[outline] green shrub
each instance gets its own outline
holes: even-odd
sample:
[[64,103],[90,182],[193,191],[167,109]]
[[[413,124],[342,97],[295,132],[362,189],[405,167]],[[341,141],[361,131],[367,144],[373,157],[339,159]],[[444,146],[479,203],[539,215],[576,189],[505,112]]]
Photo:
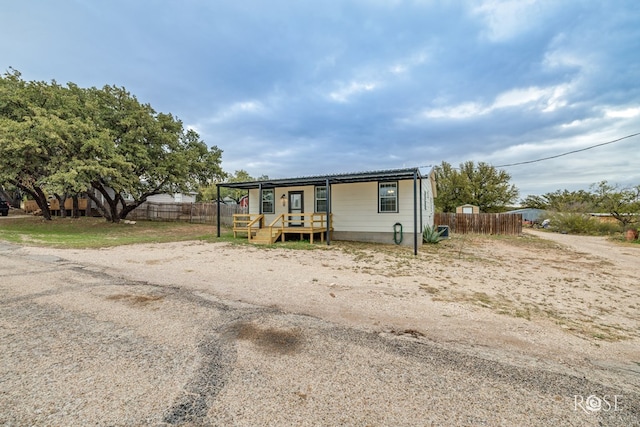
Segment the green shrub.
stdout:
[[605,235],[612,235],[623,232],[623,227],[617,222],[611,222],[601,221],[595,220],[598,224],[596,228],[598,234]]
[[434,244],[438,243],[441,239],[441,236],[444,231],[445,230],[440,230],[439,232],[435,226],[433,227],[425,226],[423,232],[423,242],[426,243]]
[[582,213],[555,213],[550,216],[550,228],[555,231],[573,234],[604,235],[609,235],[621,232],[622,230],[620,224],[609,222],[604,222],[597,219],[588,214]]

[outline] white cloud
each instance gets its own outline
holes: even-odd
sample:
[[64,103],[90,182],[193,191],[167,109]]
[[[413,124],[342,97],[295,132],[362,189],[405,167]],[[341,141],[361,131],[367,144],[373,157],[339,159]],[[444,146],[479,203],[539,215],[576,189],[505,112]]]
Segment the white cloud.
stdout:
[[196,124],[185,124],[185,126],[184,126],[186,130],[192,130],[197,133],[201,135],[200,126]]
[[493,104],[488,108],[488,112],[502,108],[516,107],[531,104],[533,109],[537,107],[541,112],[551,112],[567,105],[566,96],[570,88],[570,84],[563,84],[542,88],[534,86],[522,89],[514,89],[503,93],[497,96]]
[[520,34],[528,31],[537,25],[543,14],[547,2],[538,0],[485,0],[477,7],[472,12],[480,16],[487,28],[485,33],[488,39],[495,42],[507,40]]
[[631,107],[633,108],[618,109],[608,108],[604,110],[606,117],[615,118],[632,118],[640,116],[640,107]]
[[262,103],[258,101],[246,101],[242,102],[238,102],[234,103],[227,107],[220,110],[212,117],[208,120],[212,123],[221,123],[228,120],[243,114],[253,114],[263,112],[265,109]]
[[488,110],[490,111],[495,109],[512,107],[530,103],[539,100],[547,94],[547,90],[536,87],[528,87],[530,88],[518,89],[513,89],[498,95],[493,104]]
[[[546,53],[542,63],[545,68],[552,69],[566,67],[573,67],[583,69],[592,63],[588,55],[572,51],[567,48],[557,48],[552,50],[551,50]],[[563,39],[563,37],[558,37],[557,39]]]
[[465,119],[489,114],[496,110],[517,107],[532,109],[537,109],[543,112],[551,112],[567,105],[566,95],[569,90],[569,84],[560,85],[543,88],[533,86],[526,88],[519,88],[506,91],[496,96],[492,104],[486,105],[475,102],[466,102],[458,105],[426,110],[420,115],[427,118]]
[[389,70],[393,75],[403,74],[409,71],[413,68],[420,65],[425,63],[428,58],[428,54],[422,50],[404,59],[399,60],[390,67]]
[[559,108],[565,107],[567,104],[566,94],[570,91],[570,84],[564,84],[553,87],[549,97],[546,99],[547,107],[542,110],[544,112],[552,112]]
[[378,84],[374,82],[359,82],[353,81],[346,85],[342,85],[339,89],[329,93],[329,97],[334,101],[338,102],[343,103],[349,102],[350,98],[359,94],[372,91],[378,87]]
[[394,65],[390,68],[390,72],[393,74],[401,74],[405,73],[408,69],[408,67],[406,65],[402,64],[395,64],[397,65]]
[[459,119],[463,119],[486,114],[487,109],[482,107],[480,104],[468,102],[455,106],[436,109],[425,110],[422,115],[427,118],[438,118]]

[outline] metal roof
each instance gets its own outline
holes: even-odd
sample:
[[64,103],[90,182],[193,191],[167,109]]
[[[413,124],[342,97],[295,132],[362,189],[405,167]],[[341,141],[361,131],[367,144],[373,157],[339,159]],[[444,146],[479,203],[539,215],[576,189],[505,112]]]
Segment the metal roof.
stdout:
[[218,184],[219,187],[242,189],[286,187],[312,185],[316,185],[320,186],[325,185],[328,179],[329,184],[352,183],[362,182],[404,180],[414,179],[414,175],[418,178],[423,178],[418,168],[405,168],[399,169],[375,171],[341,174],[313,176],[293,178],[277,179],[271,179],[259,181],[223,183]]

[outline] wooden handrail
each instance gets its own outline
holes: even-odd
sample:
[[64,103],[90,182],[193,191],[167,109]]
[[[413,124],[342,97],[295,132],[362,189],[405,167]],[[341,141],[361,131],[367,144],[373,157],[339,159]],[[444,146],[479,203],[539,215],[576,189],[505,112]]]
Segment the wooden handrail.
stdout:
[[233,214],[233,225],[234,237],[236,237],[236,232],[242,232],[244,228],[248,234],[248,239],[251,240],[251,230],[259,221],[258,228],[262,227],[264,223],[264,215],[260,214]]
[[252,239],[251,230],[253,226],[257,223],[258,223],[258,228],[262,228],[262,226],[264,222],[264,216],[263,214],[259,214],[256,218],[249,222],[246,227],[247,227],[248,238],[249,242]]
[[282,240],[284,243],[284,226],[285,222],[284,218],[285,214],[281,214],[268,226],[270,239],[272,239],[273,233],[273,229],[276,225],[277,222],[281,222],[280,228],[281,232]]
[[[311,213],[288,213],[280,215],[274,222],[279,221],[281,218],[283,222],[283,227],[288,228],[293,228],[296,226],[290,226],[291,223],[296,223],[300,222],[308,224],[310,229],[319,231],[327,229],[327,214],[323,212],[313,212]],[[333,214],[329,214],[329,225],[333,220]]]

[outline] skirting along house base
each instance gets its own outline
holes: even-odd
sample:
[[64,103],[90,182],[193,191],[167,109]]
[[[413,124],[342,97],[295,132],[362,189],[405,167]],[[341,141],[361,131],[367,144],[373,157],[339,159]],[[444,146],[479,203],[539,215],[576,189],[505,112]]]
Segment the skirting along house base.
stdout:
[[[258,243],[274,243],[279,240],[283,241],[289,236],[309,237],[311,242],[319,238],[321,242],[330,243],[332,239],[413,245],[415,253],[422,242],[422,231],[425,226],[433,227],[434,213],[435,181],[432,173],[424,177],[418,168],[390,170],[332,175],[218,184],[218,201],[221,187],[248,190],[249,214],[234,216],[234,237],[244,233],[249,240]],[[218,224],[218,237],[220,234],[220,224]]]

